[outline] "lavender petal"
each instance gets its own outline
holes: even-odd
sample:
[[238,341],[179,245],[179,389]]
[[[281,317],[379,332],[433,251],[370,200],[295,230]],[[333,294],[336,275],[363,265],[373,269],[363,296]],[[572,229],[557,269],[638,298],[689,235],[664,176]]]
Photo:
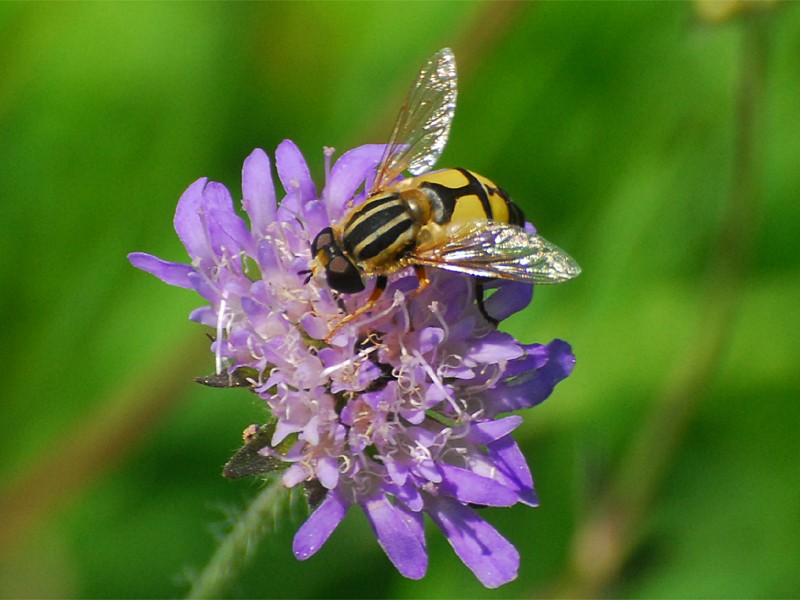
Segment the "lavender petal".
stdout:
[[267,226],[275,220],[277,208],[276,198],[269,156],[260,148],[253,151],[245,160],[242,171],[242,187],[243,197],[242,204],[249,217],[254,235],[259,238],[265,235]]
[[325,190],[325,199],[328,209],[328,213],[332,219],[338,219],[344,212],[346,203],[351,200],[359,187],[365,180],[370,170],[375,169],[383,154],[385,146],[381,145],[370,144],[360,146],[345,153],[338,159],[332,168]]
[[299,529],[296,534],[293,541],[293,551],[296,558],[302,560],[309,558],[321,548],[344,517],[350,506],[337,490],[330,490],[324,500]]
[[419,579],[423,577],[427,569],[427,553],[424,543],[420,541],[420,534],[418,522],[408,519],[408,513],[392,505],[385,496],[381,494],[360,502],[381,546],[391,561],[401,574],[412,579]]
[[514,380],[498,387],[495,391],[492,398],[492,410],[496,413],[513,411],[532,407],[544,401],[552,392],[556,384],[570,375],[575,363],[575,359],[569,344],[561,340],[555,339],[547,347],[548,359],[546,364],[529,376],[523,375]]
[[439,487],[440,494],[450,494],[461,502],[487,506],[511,506],[518,501],[517,494],[496,480],[481,476],[469,470],[445,464],[439,464],[439,470],[442,476],[442,481]]
[[507,435],[522,423],[522,418],[518,415],[512,415],[501,419],[489,420],[473,424],[468,434],[468,438],[470,442],[481,445],[486,445]]
[[292,141],[287,139],[280,143],[276,151],[276,165],[280,181],[288,194],[295,190],[299,192],[302,201],[310,201],[318,196],[306,161],[299,149]]
[[244,251],[251,256],[255,251],[251,234],[244,220],[233,212],[210,207],[207,211],[209,235],[216,256],[224,256],[222,248],[226,248],[228,256],[234,256]]
[[518,573],[519,563],[519,554],[513,545],[482,519],[471,509],[454,500],[438,497],[429,497],[426,502],[426,510],[434,522],[444,534],[458,556],[465,564],[487,588],[495,588],[515,579]]
[[539,501],[534,489],[532,476],[526,460],[520,448],[510,435],[490,443],[487,447],[490,456],[493,460],[497,471],[497,478],[506,486],[516,492],[519,501],[530,506],[539,506]]
[[146,253],[139,252],[129,253],[128,258],[132,265],[153,275],[170,285],[190,289],[194,288],[189,278],[189,274],[195,271],[190,265],[166,261]]
[[525,308],[532,300],[534,287],[531,284],[519,282],[504,281],[499,284],[498,289],[485,302],[485,307],[488,314],[499,321],[504,320],[519,311]]
[[205,228],[199,216],[203,203],[203,191],[208,181],[208,178],[201,178],[190,185],[182,195],[178,203],[174,219],[174,227],[178,236],[185,247],[191,259],[210,257],[211,250],[208,244]]

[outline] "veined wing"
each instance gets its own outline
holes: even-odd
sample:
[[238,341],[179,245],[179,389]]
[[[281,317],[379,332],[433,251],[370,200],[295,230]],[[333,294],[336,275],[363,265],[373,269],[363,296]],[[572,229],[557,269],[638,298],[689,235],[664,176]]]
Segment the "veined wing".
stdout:
[[386,150],[379,164],[377,175],[371,193],[379,192],[386,187],[399,175],[406,170],[415,175],[426,172],[432,168],[443,151],[448,139],[450,127],[455,111],[457,91],[457,75],[454,55],[449,48],[444,48],[429,58],[420,71],[403,104],[388,141]]
[[409,258],[409,263],[434,267],[480,277],[498,278],[540,284],[553,284],[567,281],[577,276],[581,270],[576,261],[567,253],[538,235],[532,234],[517,226],[491,221],[483,221],[465,227],[457,231],[447,242],[412,254]]

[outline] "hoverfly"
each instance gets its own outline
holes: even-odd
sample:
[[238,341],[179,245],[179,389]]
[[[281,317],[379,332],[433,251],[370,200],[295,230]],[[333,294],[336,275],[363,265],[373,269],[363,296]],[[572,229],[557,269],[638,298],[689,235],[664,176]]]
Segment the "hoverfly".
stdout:
[[[312,242],[313,272],[324,270],[329,287],[340,293],[356,293],[365,290],[365,278],[376,277],[375,288],[366,303],[340,321],[329,334],[329,338],[343,325],[371,308],[386,288],[389,274],[413,266],[420,282],[417,293],[429,283],[424,267],[432,267],[483,278],[496,278],[538,284],[561,283],[577,276],[581,269],[572,257],[540,236],[526,231],[524,214],[502,189],[486,178],[462,168],[431,171],[446,145],[456,105],[457,81],[454,55],[448,47],[428,58],[408,93],[377,169],[377,174],[364,202],[350,209],[341,222],[321,230]],[[496,324],[483,308],[482,285],[478,284],[478,305],[485,317]],[[397,180],[405,170],[414,177]]]

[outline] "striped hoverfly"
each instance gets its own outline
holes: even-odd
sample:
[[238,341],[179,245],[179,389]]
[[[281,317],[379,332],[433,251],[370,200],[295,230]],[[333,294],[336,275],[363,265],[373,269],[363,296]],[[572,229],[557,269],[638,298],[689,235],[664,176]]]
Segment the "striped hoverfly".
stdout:
[[[389,274],[413,266],[419,280],[418,292],[430,283],[424,268],[431,267],[479,277],[477,289],[478,308],[494,326],[498,322],[488,315],[483,306],[482,279],[495,278],[537,284],[556,284],[572,279],[580,273],[580,267],[571,256],[539,235],[526,230],[523,212],[501,188],[485,177],[462,168],[449,168],[431,171],[445,147],[456,107],[457,79],[454,55],[448,47],[430,57],[422,67],[403,104],[378,167],[376,177],[363,203],[350,209],[341,221],[323,229],[312,242],[312,273],[324,271],[328,286],[339,293],[351,294],[364,291],[366,278],[376,278],[375,288],[366,303],[340,321],[329,334],[328,339],[343,325],[371,308],[386,289]],[[413,176],[397,180],[405,170]]]

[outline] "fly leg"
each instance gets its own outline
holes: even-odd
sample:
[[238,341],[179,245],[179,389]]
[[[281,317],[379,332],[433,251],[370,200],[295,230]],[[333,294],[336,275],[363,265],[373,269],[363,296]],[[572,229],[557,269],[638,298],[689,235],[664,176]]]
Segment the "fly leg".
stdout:
[[324,339],[325,343],[330,343],[331,338],[346,324],[372,308],[386,289],[388,282],[388,278],[382,275],[377,277],[374,289],[365,303],[356,310],[342,318],[330,331]]
[[418,279],[418,286],[416,290],[411,293],[410,297],[413,298],[420,294],[430,283],[430,279],[423,265],[414,265],[413,267],[416,275]]
[[[418,287],[408,295],[408,298],[411,299],[415,298],[425,289],[429,286],[431,282],[423,265],[413,265],[414,270],[416,275],[418,279]],[[413,329],[413,326],[410,327]]]
[[495,328],[497,328],[499,321],[488,314],[486,310],[484,300],[485,290],[482,280],[478,279],[475,284],[476,301],[479,311],[490,324]]

